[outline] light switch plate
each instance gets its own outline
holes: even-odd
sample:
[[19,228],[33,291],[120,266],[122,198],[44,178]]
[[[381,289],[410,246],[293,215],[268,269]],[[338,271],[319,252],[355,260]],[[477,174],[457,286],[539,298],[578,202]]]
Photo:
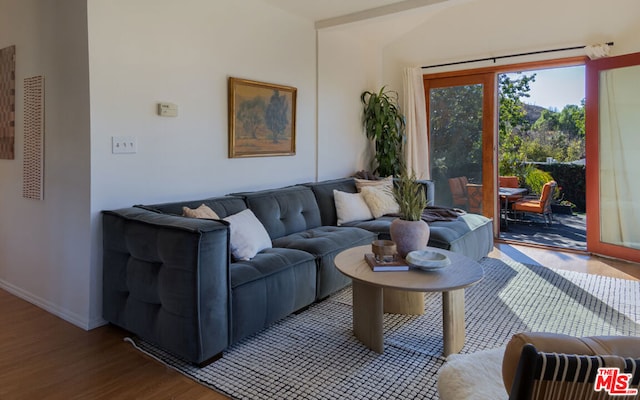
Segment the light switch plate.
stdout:
[[137,137],[133,136],[112,136],[112,154],[130,154],[137,153]]

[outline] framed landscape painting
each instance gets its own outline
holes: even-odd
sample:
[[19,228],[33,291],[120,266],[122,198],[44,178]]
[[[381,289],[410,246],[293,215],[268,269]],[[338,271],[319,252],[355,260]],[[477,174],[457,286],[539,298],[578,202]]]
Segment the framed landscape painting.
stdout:
[[277,156],[295,155],[296,97],[297,91],[295,87],[265,83],[230,77],[228,83],[229,131],[229,158],[244,157]]

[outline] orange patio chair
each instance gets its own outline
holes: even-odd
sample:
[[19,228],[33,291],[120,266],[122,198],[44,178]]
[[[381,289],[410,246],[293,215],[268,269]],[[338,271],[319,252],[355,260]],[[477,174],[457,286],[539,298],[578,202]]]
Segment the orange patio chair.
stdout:
[[448,180],[452,196],[452,203],[453,207],[458,207],[462,208],[466,210],[468,206],[468,196],[467,191],[468,179],[464,176],[460,177],[451,178]]
[[[499,176],[499,187],[504,188],[519,188],[520,186],[519,180],[518,176]],[[524,197],[520,194],[512,195],[504,197],[504,201],[510,204]],[[505,212],[510,208],[507,205]]]
[[541,195],[539,199],[526,199],[524,198],[517,201],[512,204],[512,210],[518,212],[524,212],[540,214],[544,217],[547,227],[552,221],[551,201],[557,184],[554,180],[546,183],[543,187]]
[[467,211],[471,213],[482,214],[483,208],[483,185],[479,184],[467,184],[467,187],[468,207]]
[[517,176],[499,176],[499,186],[501,187],[512,188],[516,188],[520,187],[520,185],[519,180]]

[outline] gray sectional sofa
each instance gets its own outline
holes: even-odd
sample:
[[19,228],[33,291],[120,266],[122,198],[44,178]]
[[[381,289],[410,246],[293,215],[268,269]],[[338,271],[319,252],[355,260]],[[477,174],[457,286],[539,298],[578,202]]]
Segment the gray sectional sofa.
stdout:
[[[103,212],[103,317],[109,322],[192,363],[207,364],[230,345],[267,327],[276,321],[313,303],[350,284],[350,280],[338,272],[333,263],[335,256],[346,248],[370,244],[375,238],[388,238],[392,217],[384,216],[373,220],[355,221],[338,227],[332,190],[355,193],[356,187],[353,177],[260,191],[239,193],[221,197],[131,207]],[[493,248],[492,220],[478,215],[466,214],[454,221],[430,222],[431,234],[429,245],[462,253],[476,260],[484,256]],[[247,209],[251,210],[268,234],[272,244],[247,260],[236,259],[231,255],[229,223],[223,219]],[[183,207],[196,208],[202,204],[208,205],[221,220],[182,217]],[[433,203],[433,183],[424,180],[429,204]]]

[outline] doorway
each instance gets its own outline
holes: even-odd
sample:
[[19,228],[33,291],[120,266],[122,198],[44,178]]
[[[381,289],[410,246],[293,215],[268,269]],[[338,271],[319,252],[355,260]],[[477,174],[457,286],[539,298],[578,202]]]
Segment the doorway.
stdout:
[[[586,214],[590,215],[587,221],[587,251],[640,263],[640,186],[634,183],[640,181],[638,164],[640,143],[636,143],[639,137],[630,127],[637,126],[638,96],[624,96],[625,92],[637,93],[640,89],[640,52],[629,55],[590,61],[583,57],[578,57],[425,75],[424,79],[429,135],[433,134],[430,107],[431,89],[482,83],[482,128],[481,141],[474,141],[475,145],[482,148],[482,171],[473,178],[481,182],[482,214],[495,219],[500,216],[498,183],[498,74],[513,72],[586,65],[585,124]],[[431,168],[441,172],[447,170],[446,158],[431,157]],[[435,177],[441,182],[436,182],[437,193],[447,192],[448,185],[446,173]],[[500,238],[499,224],[494,224],[495,237]],[[572,181],[570,186],[563,187],[560,195],[577,183]],[[573,202],[570,198],[558,199],[574,203],[578,201],[577,196]],[[446,107],[439,111],[443,116],[449,112]],[[430,146],[431,155],[437,155],[437,150]],[[446,199],[438,199],[441,205],[447,205]],[[447,147],[447,142],[443,141],[438,147]],[[602,114],[606,108],[615,111]],[[461,135],[468,134],[458,129],[457,134]],[[468,173],[478,172],[476,166]]]
[[[524,195],[519,194],[514,196],[501,195],[503,205],[500,234],[501,239],[523,243],[583,251],[587,250],[586,213],[585,102],[585,65],[576,65],[538,69],[531,69],[521,72],[505,72],[498,74],[499,112],[498,181],[500,186],[518,187],[526,191]],[[558,183],[548,197],[543,196],[545,184],[551,181]],[[530,205],[545,199],[533,212],[511,211],[514,207],[520,209],[531,209]],[[508,188],[499,192],[512,190]]]
[[494,161],[495,121],[493,114],[495,107],[495,74],[486,73],[424,80],[429,134],[431,169],[431,176],[436,186],[443,189],[436,191],[435,204],[460,208],[473,213],[483,214],[491,218],[494,216],[494,185],[495,165]]
[[[583,65],[585,61],[583,56],[563,59],[539,62],[424,75],[424,81],[430,149],[431,176],[436,185],[436,204],[446,206],[463,208],[471,212],[478,212],[499,222],[504,214],[499,195],[499,159],[498,155],[500,123],[498,116],[505,104],[504,100],[499,101],[499,86],[510,83],[503,78],[504,74],[517,71],[541,70],[550,68]],[[500,238],[500,224],[495,223],[494,228],[495,237]],[[461,200],[456,188],[464,187]],[[513,94],[518,95],[517,88],[511,86],[509,90],[516,90]]]

